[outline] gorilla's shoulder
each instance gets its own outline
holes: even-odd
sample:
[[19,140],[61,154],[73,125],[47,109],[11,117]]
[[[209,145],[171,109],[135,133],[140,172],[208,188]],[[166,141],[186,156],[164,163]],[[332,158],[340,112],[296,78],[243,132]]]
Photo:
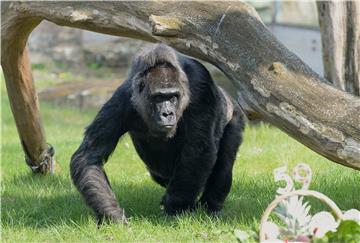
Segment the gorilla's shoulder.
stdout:
[[120,86],[115,90],[112,97],[111,97],[107,103],[122,102],[130,101],[132,93],[132,79],[126,79],[126,80],[122,82]]
[[209,105],[215,106],[215,104],[219,102],[220,98],[219,97],[219,92],[217,87],[209,72],[205,66],[196,60],[182,55],[178,55],[178,59],[181,66],[183,70],[186,74],[189,82],[190,90],[192,95],[191,100],[192,107],[197,107],[197,108],[205,103]]
[[209,72],[203,64],[196,60],[183,55],[178,55],[178,60],[184,71],[187,75],[189,79],[189,81],[195,80],[208,82],[212,80],[211,76]]
[[124,95],[126,93],[131,93],[132,85],[133,80],[131,79],[126,79],[126,80],[122,82],[120,86],[116,89],[115,94],[116,95]]

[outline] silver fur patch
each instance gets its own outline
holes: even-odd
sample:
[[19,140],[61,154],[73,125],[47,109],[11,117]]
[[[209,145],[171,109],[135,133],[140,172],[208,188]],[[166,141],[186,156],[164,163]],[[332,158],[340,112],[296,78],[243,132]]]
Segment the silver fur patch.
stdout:
[[233,104],[230,97],[227,94],[221,87],[218,87],[222,94],[226,102],[226,124],[229,123],[229,122],[232,118],[234,109]]

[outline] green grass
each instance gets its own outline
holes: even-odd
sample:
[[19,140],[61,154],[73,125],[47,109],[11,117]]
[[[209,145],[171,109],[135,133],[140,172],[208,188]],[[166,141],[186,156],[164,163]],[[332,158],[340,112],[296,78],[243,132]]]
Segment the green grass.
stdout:
[[[105,168],[121,205],[130,219],[130,225],[108,225],[97,229],[90,210],[86,206],[70,181],[68,164],[71,156],[81,142],[83,129],[94,117],[95,111],[80,111],[76,109],[59,107],[41,103],[42,116],[48,141],[56,148],[56,159],[60,167],[54,176],[46,176],[32,175],[26,165],[7,97],[1,80],[2,137],[1,170],[1,222],[2,242],[17,242],[40,241],[52,242],[65,241],[69,242],[80,241],[163,241],[167,242],[180,241],[235,241],[233,229],[250,229],[257,230],[260,217],[265,208],[274,198],[277,185],[273,180],[272,169],[286,164],[291,168],[300,162],[307,162],[311,167],[315,176],[310,188],[324,193],[334,200],[341,209],[360,208],[360,172],[335,164],[316,154],[277,129],[267,125],[247,126],[244,141],[240,149],[234,170],[233,186],[222,213],[219,217],[211,217],[200,211],[172,218],[164,215],[159,207],[159,201],[165,190],[151,181],[143,164],[135,152],[129,137],[123,138]],[[316,209],[327,209],[321,203],[316,202],[312,205]]]

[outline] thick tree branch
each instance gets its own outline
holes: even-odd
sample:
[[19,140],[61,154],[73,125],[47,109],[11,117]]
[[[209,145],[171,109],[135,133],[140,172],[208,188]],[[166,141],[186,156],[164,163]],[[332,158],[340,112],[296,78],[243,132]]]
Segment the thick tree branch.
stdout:
[[9,12],[2,12],[2,30],[1,64],[3,69],[12,111],[14,115],[22,146],[25,153],[26,161],[33,171],[42,173],[52,171],[53,165],[53,150],[46,144],[44,130],[41,121],[37,96],[33,82],[26,46],[28,36],[31,32],[40,22],[42,18],[34,17],[24,17],[13,15]]
[[[3,6],[3,11],[9,11],[14,18],[4,18],[5,25],[16,19],[26,17],[43,18],[60,25],[65,25],[108,34],[131,37],[153,42],[163,42],[188,55],[205,60],[217,66],[232,80],[247,103],[264,118],[310,148],[333,161],[360,170],[360,99],[327,85],[323,79],[280,43],[262,23],[254,9],[247,4],[235,2],[94,2],[27,2],[25,3],[12,3]],[[4,71],[7,82],[19,82],[9,74],[23,71],[6,67]],[[21,46],[14,51],[22,52]],[[12,62],[5,56],[6,62]],[[3,43],[10,40],[3,38]]]

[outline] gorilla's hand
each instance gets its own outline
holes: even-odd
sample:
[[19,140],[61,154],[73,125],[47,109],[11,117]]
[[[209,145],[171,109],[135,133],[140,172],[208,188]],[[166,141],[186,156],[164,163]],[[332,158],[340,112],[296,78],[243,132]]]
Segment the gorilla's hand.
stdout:
[[162,199],[160,203],[160,207],[164,209],[165,213],[169,215],[175,215],[181,213],[185,211],[192,211],[195,207],[195,203],[192,201],[188,201],[174,195],[171,195],[167,193],[162,197]]

